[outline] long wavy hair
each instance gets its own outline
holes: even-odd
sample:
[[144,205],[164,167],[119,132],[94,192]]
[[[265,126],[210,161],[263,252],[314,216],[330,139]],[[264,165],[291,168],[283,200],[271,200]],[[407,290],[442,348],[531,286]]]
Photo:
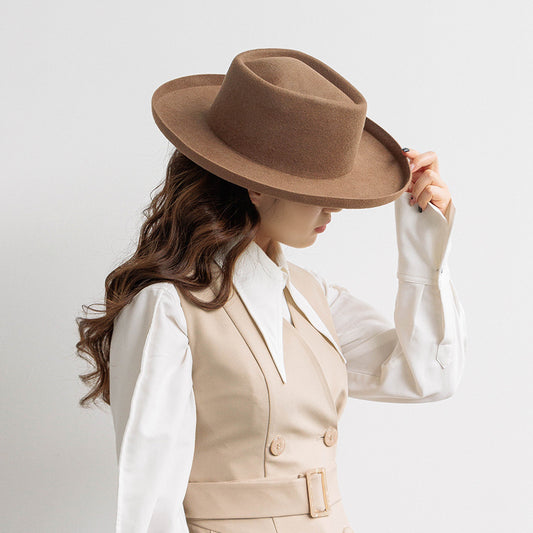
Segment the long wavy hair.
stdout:
[[[109,355],[114,319],[141,289],[156,282],[170,282],[176,285],[187,300],[207,310],[221,308],[230,297],[235,261],[255,237],[260,223],[259,213],[250,199],[247,189],[220,178],[196,164],[176,149],[169,160],[164,181],[151,192],[156,192],[143,214],[146,218],[141,226],[137,247],[132,256],[108,274],[105,280],[105,304],[81,305],[85,316],[76,316],[80,339],[76,344],[76,355],[88,362],[93,368],[89,373],[78,375],[82,382],[92,388],[78,403],[87,408],[90,401],[96,404],[99,397],[109,406]],[[220,289],[211,302],[196,298],[192,293],[208,286],[213,282],[212,260],[221,248],[225,250]],[[97,312],[100,316],[88,317],[88,311]],[[102,305],[103,309],[99,311],[96,305]]]

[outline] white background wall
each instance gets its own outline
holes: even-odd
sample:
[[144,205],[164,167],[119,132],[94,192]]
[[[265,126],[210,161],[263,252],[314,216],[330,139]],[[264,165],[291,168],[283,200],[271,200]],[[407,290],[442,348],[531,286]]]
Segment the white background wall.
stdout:
[[[469,354],[460,390],[447,401],[415,405],[350,400],[343,418],[338,462],[345,505],[356,533],[525,533],[533,530],[532,392],[532,218],[533,178],[531,158],[532,76],[531,3],[524,1],[327,1],[214,2],[32,1],[3,2],[1,41],[2,66],[1,105],[2,158],[1,325],[1,437],[0,531],[8,533],[112,533],[114,526],[117,472],[111,415],[107,408],[82,410],[77,402],[86,391],[77,376],[89,369],[74,353],[80,305],[102,301],[104,277],[132,252],[150,191],[161,182],[171,147],[152,121],[149,99],[157,86],[170,79],[195,73],[225,73],[236,53],[253,47],[298,48],[324,61],[348,78],[367,98],[367,115],[388,130],[402,146],[435,151],[457,208],[449,268],[468,318]],[[392,319],[397,284],[393,203],[373,209],[341,211],[311,249],[287,251],[290,259],[309,264],[373,304]]]

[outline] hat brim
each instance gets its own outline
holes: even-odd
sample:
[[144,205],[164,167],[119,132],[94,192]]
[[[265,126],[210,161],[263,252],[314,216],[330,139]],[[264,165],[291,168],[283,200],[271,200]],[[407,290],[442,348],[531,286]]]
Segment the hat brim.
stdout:
[[166,82],[155,91],[152,98],[152,114],[157,125],[164,135],[179,151],[199,165],[214,174],[240,186],[270,195],[308,204],[336,208],[366,208],[384,205],[397,199],[405,190],[410,182],[411,174],[408,162],[399,145],[389,133],[367,117],[352,170],[348,173],[337,177],[322,179],[297,176],[262,165],[239,153],[214,134],[207,122],[207,113],[226,75],[220,74],[199,74],[179,78]]

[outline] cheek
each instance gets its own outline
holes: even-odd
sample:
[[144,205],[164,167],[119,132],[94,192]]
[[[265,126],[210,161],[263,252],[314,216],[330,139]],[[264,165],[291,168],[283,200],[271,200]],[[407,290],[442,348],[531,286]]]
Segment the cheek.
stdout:
[[268,226],[269,232],[278,239],[282,236],[289,239],[296,239],[313,232],[318,223],[320,216],[321,208],[314,206],[303,205],[295,202],[286,201],[276,206],[278,207],[270,212],[265,225]]
[[308,209],[298,211],[294,210],[287,218],[287,225],[294,234],[300,233],[298,234],[307,233],[313,230],[318,225],[317,221],[318,215],[317,213]]

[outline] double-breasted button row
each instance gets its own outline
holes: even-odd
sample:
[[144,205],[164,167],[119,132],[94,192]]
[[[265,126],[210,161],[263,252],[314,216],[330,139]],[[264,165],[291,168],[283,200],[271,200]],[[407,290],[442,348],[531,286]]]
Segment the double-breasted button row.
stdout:
[[[273,455],[278,456],[284,451],[285,447],[285,440],[283,436],[278,434],[272,440],[270,444],[270,450]],[[326,430],[323,436],[324,444],[327,446],[333,446],[337,442],[338,436],[338,432],[336,428],[330,425]]]
[[273,455],[280,455],[283,451],[285,447],[285,439],[280,435],[276,435],[274,439],[271,442],[270,446],[270,450]]
[[336,428],[332,426],[329,426],[326,430],[323,436],[324,442],[326,446],[333,446],[337,441],[338,433]]

